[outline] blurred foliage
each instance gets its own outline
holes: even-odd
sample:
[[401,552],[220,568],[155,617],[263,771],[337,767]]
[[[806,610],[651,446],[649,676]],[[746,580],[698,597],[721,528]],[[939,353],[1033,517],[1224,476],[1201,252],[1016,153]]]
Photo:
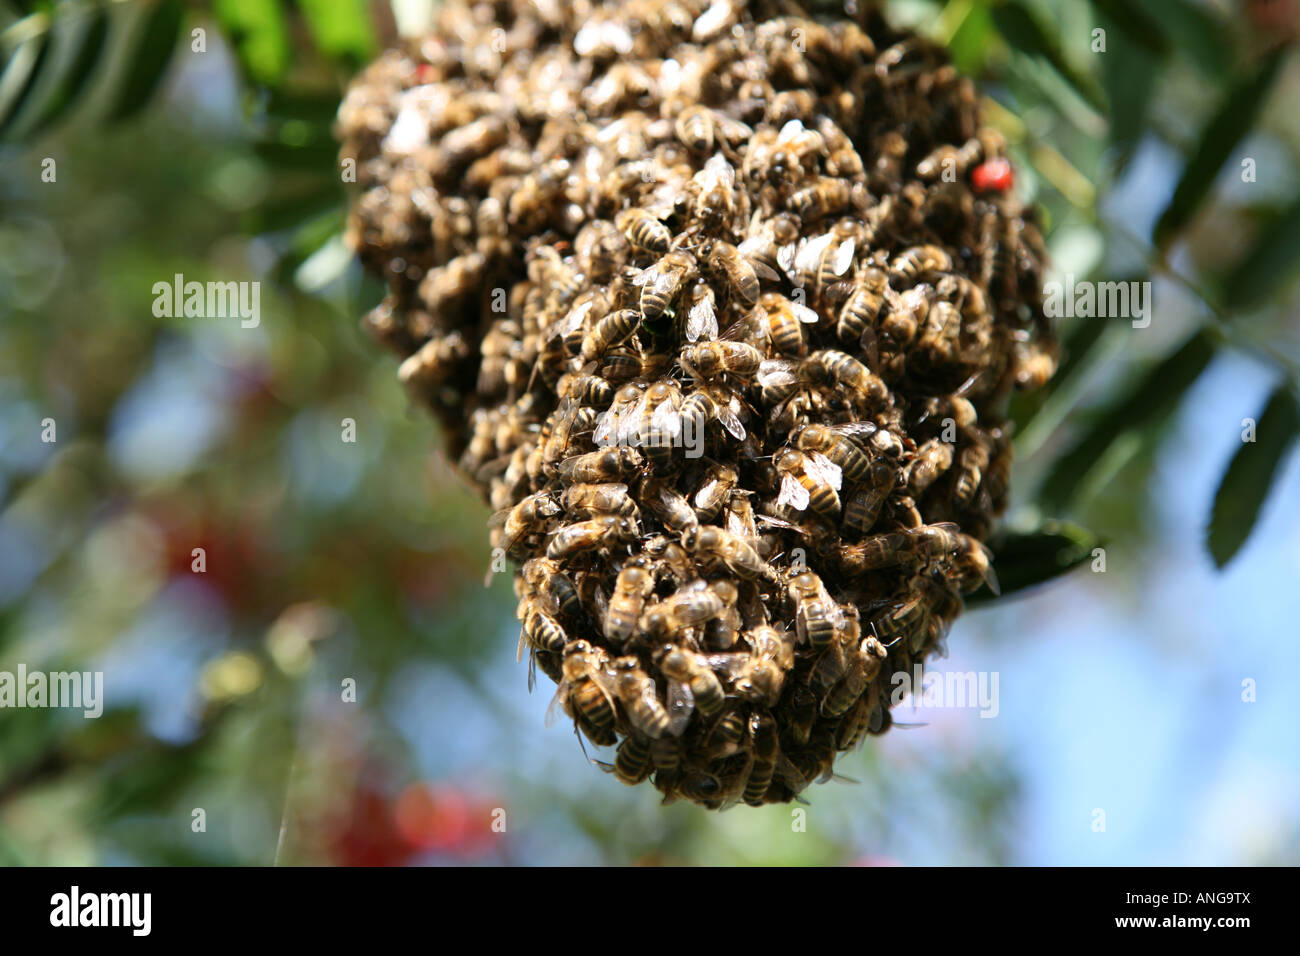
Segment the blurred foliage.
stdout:
[[[824,820],[814,833],[792,834],[790,807],[717,816],[623,790],[606,777],[567,780],[554,755],[533,753],[543,701],[522,698],[522,669],[501,655],[513,626],[508,581],[482,591],[485,514],[435,451],[434,425],[406,408],[390,361],[360,335],[356,318],[381,297],[340,241],[346,198],[330,128],[346,79],[378,50],[428,22],[429,3],[350,0],[0,0],[0,317],[0,669],[103,669],[114,689],[99,721],[56,710],[7,711],[0,719],[0,863],[540,862],[874,863],[943,845],[948,862],[1012,863],[1018,783],[1002,755],[941,737],[933,760],[886,742],[843,762],[842,772],[860,778],[871,799],[811,795]],[[988,120],[1006,135],[1021,174],[1016,188],[1038,208],[1060,277],[1153,282],[1156,321],[1140,329],[1121,319],[1062,319],[1062,369],[1046,390],[1017,400],[1017,502],[996,550],[1004,596],[1023,592],[1090,560],[1096,547],[1148,547],[1156,451],[1186,397],[1225,349],[1249,356],[1276,389],[1224,475],[1206,531],[1214,562],[1226,565],[1246,541],[1297,429],[1300,327],[1293,321],[1300,242],[1300,127],[1288,107],[1300,90],[1292,47],[1300,6],[1284,1],[899,0],[888,14],[948,44],[959,67],[982,83]],[[174,276],[262,282],[262,321],[155,319],[148,290]],[[893,821],[925,814],[927,835],[900,832]],[[204,810],[207,839],[194,839],[195,809]],[[345,418],[356,421],[356,444],[340,441]],[[41,441],[44,419],[54,419],[58,441]],[[339,699],[351,678],[360,707]],[[1213,428],[1239,427],[1230,411]]]

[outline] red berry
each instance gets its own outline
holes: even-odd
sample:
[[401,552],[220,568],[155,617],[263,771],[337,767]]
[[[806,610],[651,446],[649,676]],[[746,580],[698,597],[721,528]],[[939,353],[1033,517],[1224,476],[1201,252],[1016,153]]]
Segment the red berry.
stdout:
[[982,163],[973,170],[971,178],[973,188],[978,192],[987,192],[991,191],[1004,192],[1010,190],[1014,182],[1014,174],[1010,163],[1006,158],[998,157]]

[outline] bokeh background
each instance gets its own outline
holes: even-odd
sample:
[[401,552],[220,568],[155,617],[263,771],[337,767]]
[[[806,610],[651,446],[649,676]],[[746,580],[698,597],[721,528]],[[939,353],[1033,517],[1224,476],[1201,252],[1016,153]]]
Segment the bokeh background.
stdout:
[[[378,50],[428,21],[427,0],[216,0],[212,2],[0,2],[0,670],[103,670],[107,709],[97,721],[65,710],[0,710],[0,864],[1279,864],[1300,862],[1300,508],[1300,459],[1295,454],[1300,234],[1300,59],[1290,52],[1300,8],[1293,2],[1215,0],[889,3],[887,14],[950,45],[959,66],[982,80],[988,117],[1012,142],[1019,191],[1039,206],[1059,276],[1152,281],[1155,318],[1145,330],[1121,320],[1065,320],[1063,372],[1043,395],[1016,405],[1018,465],[1002,578],[1025,584],[1073,571],[974,608],[956,624],[939,671],[998,673],[998,709],[898,710],[899,727],[839,762],[840,779],[809,790],[802,833],[785,805],[712,814],[618,782],[587,763],[567,725],[544,727],[549,682],[527,694],[508,575],[485,587],[487,509],[457,483],[439,452],[436,425],[406,403],[393,360],[360,332],[358,318],[381,298],[341,243],[345,200],[329,126],[347,77]],[[154,318],[151,287],[178,272],[190,280],[261,281],[261,320]],[[1257,442],[1242,444],[1244,418],[1259,419]],[[356,421],[356,442],[340,440],[344,418]],[[192,571],[193,548],[205,549],[206,572]]]

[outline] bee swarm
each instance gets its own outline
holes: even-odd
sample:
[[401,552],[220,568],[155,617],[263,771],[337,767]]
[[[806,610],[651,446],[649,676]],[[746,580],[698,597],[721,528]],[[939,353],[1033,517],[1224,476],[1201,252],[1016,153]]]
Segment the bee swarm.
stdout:
[[440,419],[449,456],[496,511],[491,542],[515,563],[522,648],[559,686],[555,702],[596,745],[617,745],[613,773],[712,808],[790,800],[811,782],[829,777],[835,755],[890,727],[891,677],[938,652],[966,594],[992,579],[985,539],[1005,506],[1012,451],[1003,411],[1010,390],[1040,386],[1054,371],[1054,347],[1041,310],[1042,236],[1007,187],[1010,174],[999,135],[979,125],[975,90],[930,42],[890,28],[873,7],[844,18],[813,19],[791,3],[693,0],[447,2],[439,7],[435,34],[380,58],[356,79],[338,113],[344,158],[355,159],[360,187],[348,239],[389,288],[385,302],[365,319],[370,332],[403,357],[400,379]]

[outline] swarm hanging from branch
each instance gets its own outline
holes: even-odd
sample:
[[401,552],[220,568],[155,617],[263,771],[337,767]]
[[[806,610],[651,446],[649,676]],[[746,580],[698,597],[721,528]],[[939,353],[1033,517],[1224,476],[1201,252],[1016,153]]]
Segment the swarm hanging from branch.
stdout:
[[365,321],[372,334],[403,357],[400,379],[442,422],[448,454],[495,510],[491,543],[515,563],[522,651],[558,684],[556,704],[594,744],[617,746],[610,769],[628,784],[648,779],[669,799],[684,797],[712,808],[788,800],[831,773],[835,755],[890,727],[891,678],[940,651],[965,594],[992,580],[985,540],[1005,506],[1012,451],[1002,411],[1011,389],[1038,386],[1054,371],[1054,350],[1041,308],[1042,236],[1009,190],[1011,173],[999,136],[979,123],[974,89],[930,42],[890,28],[874,9],[817,20],[788,3],[697,0],[497,3],[449,0],[432,35],[376,61],[354,82],[338,114],[344,159],[356,160],[360,190],[349,221],[349,240],[390,293]]

